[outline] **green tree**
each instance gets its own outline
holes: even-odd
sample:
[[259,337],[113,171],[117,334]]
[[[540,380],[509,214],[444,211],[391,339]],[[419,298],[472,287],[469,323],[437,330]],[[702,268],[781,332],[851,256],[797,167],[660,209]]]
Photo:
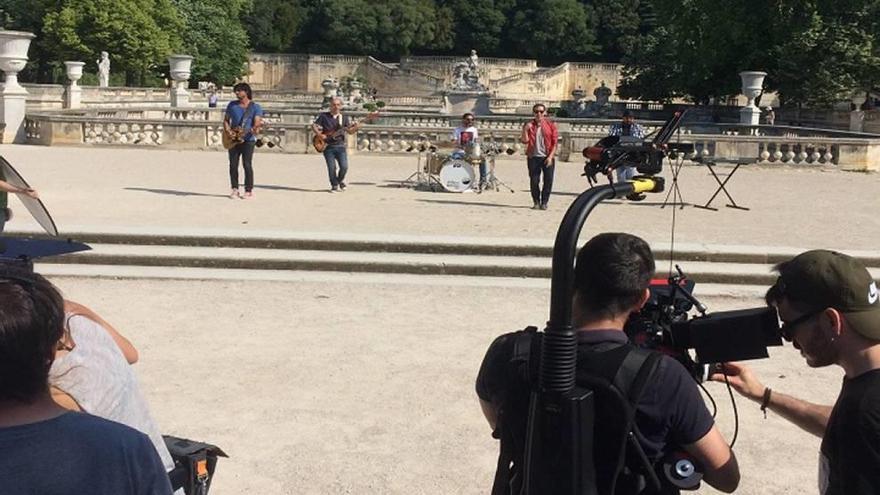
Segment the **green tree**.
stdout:
[[294,46],[294,41],[300,33],[303,26],[308,20],[312,12],[304,2],[299,0],[254,0],[252,9],[243,18],[243,23],[254,49],[260,52],[273,53],[295,51],[298,47]]
[[566,60],[581,59],[599,52],[595,31],[596,17],[591,6],[583,4],[576,0],[518,0],[506,36],[506,44],[520,57],[537,58],[548,63],[558,63]]
[[42,20],[42,37],[36,41],[46,62],[57,64],[64,60],[82,60],[92,64],[99,56],[101,50],[111,53],[113,70],[124,73],[127,84],[140,85],[154,81],[159,72],[159,67],[166,64],[166,56],[180,48],[179,34],[183,26],[176,10],[169,0],[57,0],[37,3],[46,10]]
[[511,0],[453,0],[446,2],[445,8],[451,18],[454,34],[454,52],[461,54],[468,53],[472,49],[476,49],[480,54],[499,56],[505,54],[502,48],[502,38],[508,23],[508,16],[514,4]]
[[198,81],[209,81],[222,84],[229,84],[242,75],[247,58],[249,40],[240,18],[250,6],[249,0],[227,0],[223,2],[212,0],[172,0],[175,5],[184,24],[184,28],[181,32],[183,52],[194,57],[191,80],[194,84]]
[[631,52],[637,41],[642,23],[642,19],[640,15],[640,10],[645,2],[638,0],[592,0],[598,22],[597,29],[597,42],[601,47],[603,60],[616,62],[620,60],[622,56]]

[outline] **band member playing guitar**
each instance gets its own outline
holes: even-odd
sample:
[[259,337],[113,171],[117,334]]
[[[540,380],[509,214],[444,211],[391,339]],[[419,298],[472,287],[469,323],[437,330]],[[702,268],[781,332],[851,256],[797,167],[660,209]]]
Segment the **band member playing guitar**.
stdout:
[[[329,111],[320,113],[311,127],[315,133],[314,144],[316,150],[323,153],[326,162],[330,184],[330,192],[337,192],[346,190],[345,176],[348,170],[348,164],[345,134],[351,134],[356,132],[362,122],[352,122],[351,118],[341,113],[343,102],[341,98],[333,97],[330,101]],[[366,120],[374,119],[377,114],[371,114]]]
[[[263,111],[260,105],[252,101],[252,89],[247,83],[238,83],[232,88],[237,100],[229,102],[225,113],[223,143],[228,150],[230,179],[232,191],[229,198],[240,198],[247,199],[253,197],[254,176],[252,162],[257,136],[261,132]],[[244,197],[240,196],[238,171],[239,167],[239,157],[244,168],[245,178],[245,188]]]

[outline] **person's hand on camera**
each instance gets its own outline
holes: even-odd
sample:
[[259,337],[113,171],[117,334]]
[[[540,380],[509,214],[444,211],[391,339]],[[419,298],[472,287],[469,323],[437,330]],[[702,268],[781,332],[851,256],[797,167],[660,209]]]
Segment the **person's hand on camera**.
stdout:
[[750,368],[740,363],[731,362],[721,364],[722,372],[715,372],[709,378],[713,381],[724,383],[726,373],[727,381],[736,391],[747,398],[756,401],[762,400],[765,388]]

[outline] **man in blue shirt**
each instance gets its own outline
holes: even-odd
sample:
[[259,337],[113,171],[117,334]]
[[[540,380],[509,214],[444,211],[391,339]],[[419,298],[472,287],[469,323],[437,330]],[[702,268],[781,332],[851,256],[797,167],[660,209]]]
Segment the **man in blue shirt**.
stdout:
[[232,88],[237,100],[229,103],[226,109],[224,121],[224,132],[234,135],[239,142],[228,150],[230,180],[232,189],[230,197],[234,199],[240,197],[238,171],[240,157],[245,173],[245,191],[243,199],[251,198],[254,181],[252,161],[256,142],[256,136],[261,132],[263,111],[260,105],[252,101],[252,88],[246,83],[238,83]]
[[345,133],[352,134],[358,130],[360,122],[352,123],[351,118],[340,113],[344,105],[342,98],[334,97],[330,100],[330,111],[320,113],[311,127],[316,135],[326,135],[325,141],[326,147],[323,152],[328,171],[330,186],[330,192],[341,192],[346,190],[345,176],[348,170],[348,165]]
[[43,277],[7,264],[0,265],[0,453],[0,492],[19,494],[60,494],[87,493],[97,495],[170,495],[172,491],[168,475],[155,449],[147,436],[129,427],[86,414],[67,411],[52,400],[48,383],[48,375],[64,325],[63,301],[59,292]]

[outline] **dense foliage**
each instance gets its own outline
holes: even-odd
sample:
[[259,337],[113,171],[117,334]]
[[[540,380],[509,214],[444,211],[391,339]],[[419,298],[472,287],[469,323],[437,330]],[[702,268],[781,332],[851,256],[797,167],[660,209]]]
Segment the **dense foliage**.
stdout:
[[702,104],[739,93],[738,71],[759,69],[769,73],[765,87],[779,92],[787,103],[822,105],[870,88],[880,71],[880,52],[876,43],[880,29],[880,0],[555,0],[224,0],[0,0],[0,24],[6,28],[32,31],[38,35],[24,79],[52,82],[63,81],[62,60],[83,60],[90,64],[92,72],[101,49],[112,53],[114,83],[147,84],[160,80],[167,70],[167,55],[178,52],[194,55],[193,81],[206,80],[226,84],[240,77],[248,51],[369,55],[391,62],[406,54],[466,56],[472,48],[484,57],[536,58],[545,65],[578,60],[621,62],[625,64],[622,96],[654,100],[684,97]]

